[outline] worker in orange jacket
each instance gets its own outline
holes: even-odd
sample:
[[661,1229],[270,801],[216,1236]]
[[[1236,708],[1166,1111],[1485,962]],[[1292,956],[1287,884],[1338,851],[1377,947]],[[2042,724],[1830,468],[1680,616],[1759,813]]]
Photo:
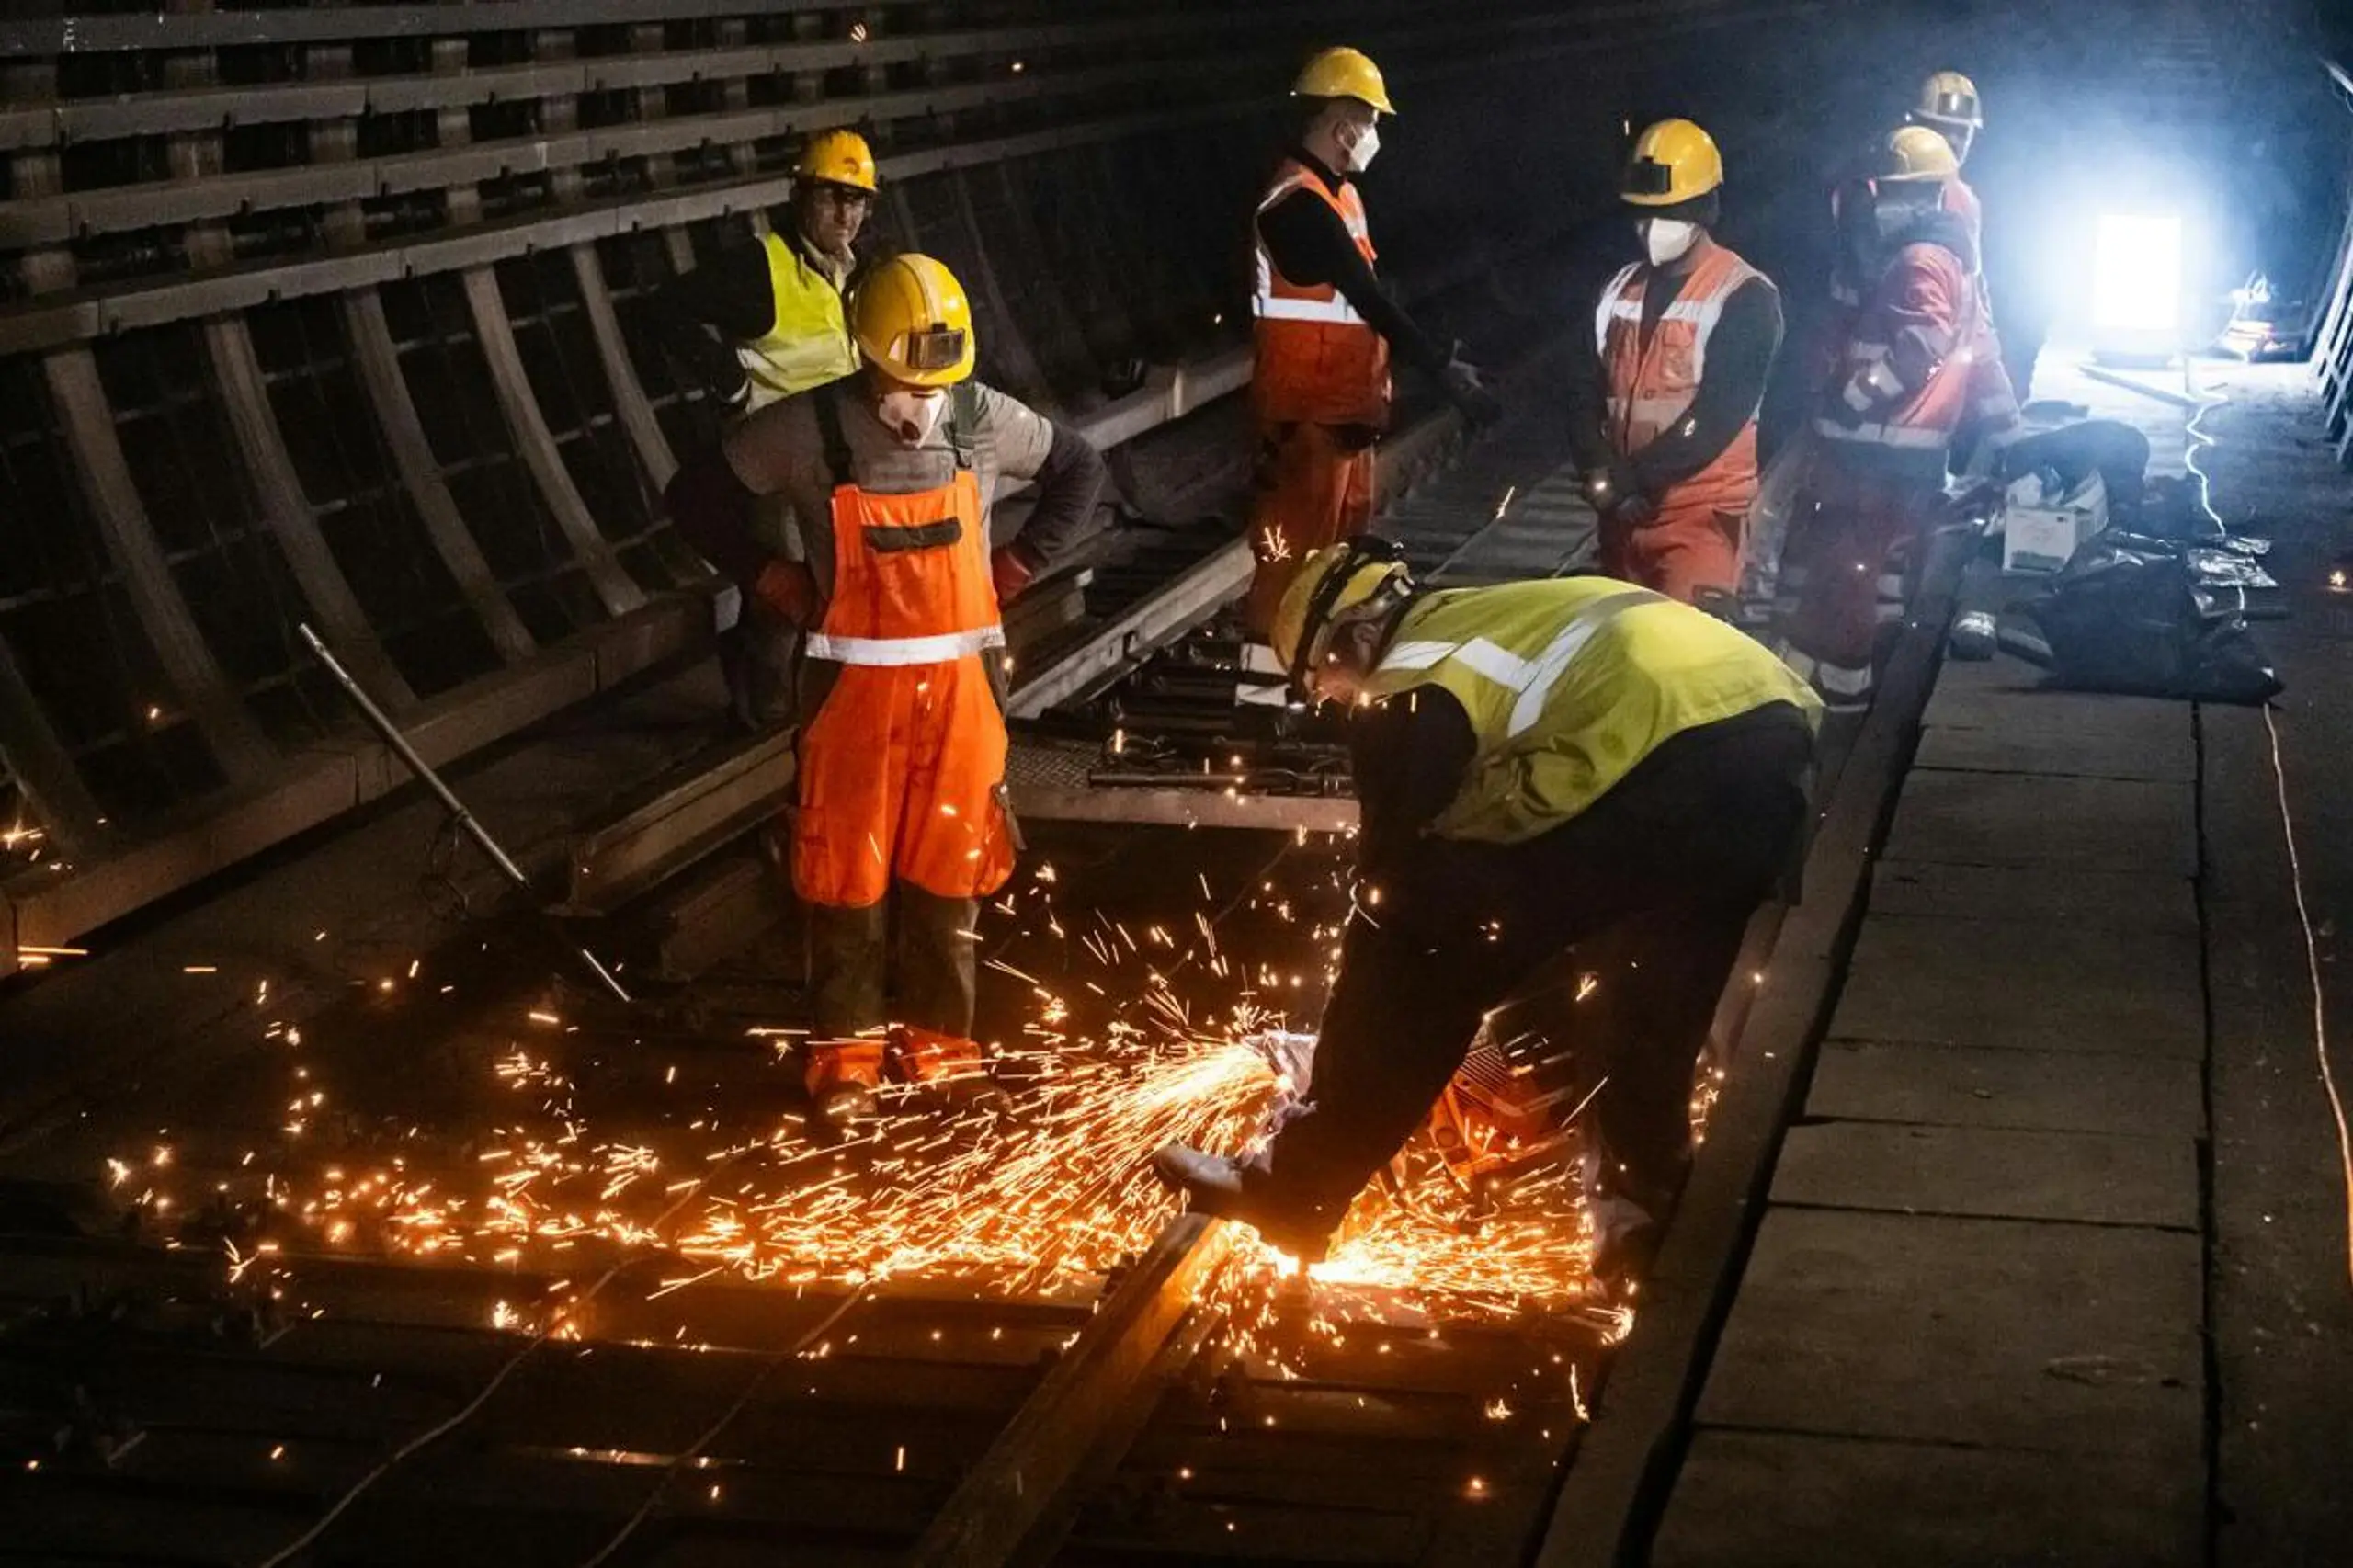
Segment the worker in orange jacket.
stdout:
[[1255,213],[1254,370],[1251,397],[1260,439],[1250,530],[1257,563],[1244,609],[1246,628],[1262,640],[1296,564],[1315,549],[1367,529],[1375,506],[1375,443],[1390,424],[1392,350],[1431,376],[1469,418],[1485,424],[1500,411],[1473,367],[1433,344],[1386,291],[1375,276],[1376,253],[1356,178],[1370,165],[1380,145],[1378,120],[1395,112],[1378,67],[1358,50],[1334,47],[1311,58],[1291,89],[1305,109],[1299,142],[1279,166]]
[[1766,277],[1713,237],[1723,176],[1721,153],[1708,132],[1688,120],[1672,119],[1648,127],[1636,142],[1621,188],[1645,248],[1645,258],[1620,270],[1600,292],[1590,355],[1580,334],[1571,374],[1571,440],[1600,524],[1601,570],[1688,603],[1728,606],[1738,586],[1745,522],[1757,485],[1756,415],[1783,330],[1778,290]]
[[[971,379],[976,358],[969,299],[945,265],[911,254],[878,265],[854,299],[850,323],[866,370],[777,402],[746,419],[673,479],[667,500],[680,531],[749,595],[807,632],[790,859],[791,885],[809,908],[815,1032],[807,1049],[807,1085],[821,1112],[838,1123],[870,1114],[886,1070],[917,1082],[980,1075],[985,1063],[972,1038],[977,902],[1007,881],[1017,844],[1003,788],[1008,740],[1002,711],[1001,606],[1072,543],[1091,517],[1105,480],[1104,460],[1083,437]],[[786,498],[801,531],[805,564],[774,554],[749,528],[756,499]],[[1039,489],[1031,517],[1017,537],[991,542],[990,507],[1002,485],[1033,478]],[[887,941],[895,897],[900,951],[896,1007],[887,999]]]
[[1903,616],[1917,536],[1943,493],[1949,453],[1982,391],[1976,363],[1984,350],[1974,250],[1965,221],[1947,207],[1942,186],[1958,168],[1949,143],[1926,127],[1907,126],[1892,134],[1871,188],[1875,231],[1885,236],[1883,257],[1831,376],[1818,393],[1805,513],[1781,578],[1791,606],[1781,633],[1785,659],[1813,682],[1832,710],[1867,707],[1882,632]]

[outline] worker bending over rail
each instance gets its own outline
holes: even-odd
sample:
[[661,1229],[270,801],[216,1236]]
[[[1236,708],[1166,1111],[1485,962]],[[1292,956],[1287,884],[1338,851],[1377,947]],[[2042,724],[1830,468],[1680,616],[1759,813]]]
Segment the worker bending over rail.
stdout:
[[[648,300],[651,325],[668,356],[719,402],[746,414],[851,373],[860,363],[846,302],[859,271],[855,244],[880,191],[877,164],[866,141],[855,131],[837,128],[812,136],[797,163],[791,203],[773,216],[760,245],[733,248],[669,281]],[[722,661],[737,718],[749,730],[785,721],[790,714],[790,662],[799,639],[758,601],[747,599],[737,632],[722,645]],[[773,554],[789,552],[789,526],[779,504],[757,508],[753,528]]]
[[1790,665],[1810,678],[1833,708],[1859,710],[1869,703],[1877,664],[1907,602],[1920,535],[1943,495],[1949,459],[1956,436],[1970,423],[2004,434],[2018,422],[2005,377],[1995,389],[1980,372],[1984,356],[1999,354],[1984,324],[1970,225],[1948,205],[1944,190],[1959,168],[1947,139],[1924,126],[1905,126],[1889,136],[1880,173],[1862,192],[1878,244],[1864,272],[1870,281],[1812,413],[1813,449],[1779,584],[1787,609],[1780,634]]
[[1272,641],[1302,696],[1352,706],[1351,746],[1361,812],[1356,902],[1312,1069],[1312,1103],[1247,1162],[1171,1144],[1154,1168],[1205,1211],[1243,1221],[1303,1259],[1320,1258],[1355,1195],[1415,1130],[1461,1063],[1485,1015],[1566,949],[1608,933],[1633,960],[1629,1014],[1647,1020],[1641,1040],[1614,1041],[1596,1108],[1605,1157],[1587,1161],[1607,1270],[1637,1268],[1688,1169],[1693,1068],[1749,920],[1802,841],[1818,702],[1787,667],[1740,631],[1658,593],[1601,577],[1419,592],[1387,540],[1358,540],[1320,551],[1304,563],[1279,608]]
[[1427,372],[1473,422],[1492,422],[1500,410],[1474,368],[1438,347],[1389,295],[1375,275],[1376,254],[1356,177],[1370,165],[1380,143],[1379,119],[1395,113],[1378,67],[1357,50],[1336,47],[1311,58],[1291,89],[1304,108],[1299,141],[1277,170],[1256,212],[1255,364],[1252,395],[1259,442],[1250,528],[1257,565],[1244,609],[1247,630],[1263,638],[1296,563],[1315,548],[1360,533],[1370,526],[1375,502],[1375,444],[1391,420],[1392,350]]
[[1722,157],[1709,133],[1689,120],[1671,119],[1648,127],[1637,141],[1620,187],[1646,255],[1617,273],[1598,296],[1591,352],[1579,334],[1570,377],[1572,448],[1584,472],[1586,493],[1598,514],[1601,570],[1679,599],[1729,608],[1739,584],[1744,529],[1758,481],[1756,416],[1784,328],[1779,292],[1768,278],[1712,236],[1721,216]]
[[[868,1113],[886,1068],[914,1081],[976,1076],[985,1065],[971,1033],[974,1005],[977,901],[1006,881],[1018,843],[1003,787],[1006,751],[1000,608],[1073,542],[1092,514],[1105,480],[1104,461],[1085,438],[972,379],[976,351],[968,297],[945,265],[913,254],[877,266],[856,295],[851,324],[866,372],[782,399],[748,418],[673,479],[667,500],[681,532],[780,620],[806,631],[795,806],[791,815],[791,884],[809,907],[815,1033],[807,1050],[807,1085],[822,1113],[842,1121]],[[802,561],[787,560],[757,539],[750,527],[757,498],[782,496],[800,527]],[[1002,484],[1035,478],[1038,499],[1017,537],[991,541],[990,511]],[[886,1006],[888,903],[895,891],[900,944],[897,1007]]]

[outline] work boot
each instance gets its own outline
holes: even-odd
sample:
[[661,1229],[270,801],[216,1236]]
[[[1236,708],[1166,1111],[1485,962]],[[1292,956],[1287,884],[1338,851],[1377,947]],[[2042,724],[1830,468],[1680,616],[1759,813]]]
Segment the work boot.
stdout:
[[922,1086],[958,1108],[982,1108],[1003,1103],[1006,1096],[989,1074],[988,1063],[980,1045],[972,1040],[909,1025],[892,1025],[888,1032],[888,1063],[893,1076],[903,1082]]
[[1153,1158],[1154,1174],[1165,1184],[1186,1194],[1192,1210],[1213,1217],[1234,1221],[1250,1226],[1271,1245],[1300,1259],[1302,1265],[1322,1262],[1328,1254],[1334,1228],[1271,1208],[1246,1189],[1239,1165],[1228,1157],[1211,1154],[1175,1142],[1164,1146]]
[[884,1041],[871,1037],[812,1040],[805,1047],[804,1084],[819,1120],[838,1131],[872,1119],[878,1112],[877,1092],[881,1083],[884,1064]]

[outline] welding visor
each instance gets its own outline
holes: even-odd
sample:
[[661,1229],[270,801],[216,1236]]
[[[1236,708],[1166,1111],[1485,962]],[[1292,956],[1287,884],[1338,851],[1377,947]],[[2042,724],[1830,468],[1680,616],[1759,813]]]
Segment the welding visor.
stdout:
[[1973,127],[1980,122],[1979,103],[1974,94],[1949,91],[1936,94],[1930,101],[1930,106],[1925,112],[1927,117],[1966,124]]
[[1341,556],[1319,582],[1302,618],[1289,675],[1291,688],[1305,697],[1313,695],[1307,676],[1319,641],[1342,596],[1363,566],[1402,564],[1406,556],[1400,541],[1370,535],[1358,535],[1344,542]]
[[1673,169],[1667,164],[1646,158],[1636,158],[1628,164],[1623,176],[1622,194],[1631,197],[1665,197],[1673,191]]
[[909,333],[904,336],[899,359],[905,369],[917,373],[931,374],[953,369],[964,359],[969,334],[963,329],[935,325]]

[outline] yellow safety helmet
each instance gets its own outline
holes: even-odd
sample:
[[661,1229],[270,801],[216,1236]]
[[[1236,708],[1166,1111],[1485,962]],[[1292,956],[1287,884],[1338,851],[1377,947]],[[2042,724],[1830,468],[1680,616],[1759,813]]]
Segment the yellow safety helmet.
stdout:
[[873,193],[880,188],[876,162],[868,142],[858,132],[846,129],[835,129],[818,133],[808,141],[794,169],[797,179],[817,181]]
[[1885,155],[1880,178],[1888,181],[1940,181],[1956,177],[1960,167],[1956,153],[1944,134],[1925,125],[1905,125],[1892,132],[1885,144]]
[[971,307],[965,290],[947,267],[936,258],[907,253],[881,263],[858,289],[853,304],[853,335],[866,360],[897,381],[919,387],[945,387],[965,380],[972,371],[976,357]]
[[1319,98],[1347,97],[1360,100],[1383,115],[1396,112],[1386,92],[1381,72],[1367,55],[1353,48],[1336,47],[1324,50],[1310,59],[1292,85],[1292,96]]
[[1983,129],[1984,121],[1978,90],[1970,77],[1956,71],[1939,71],[1927,77],[1922,86],[1918,107],[1914,111],[1914,118],[1920,122],[1941,126],[1964,127],[1972,131]]
[[1324,652],[1331,630],[1351,612],[1366,607],[1386,593],[1409,590],[1412,581],[1397,542],[1370,536],[1362,536],[1312,551],[1299,568],[1278,605],[1268,633],[1271,649],[1289,672],[1292,687],[1304,696],[1310,693],[1309,671]]
[[1621,197],[1627,203],[1645,207],[1667,207],[1681,204],[1719,189],[1724,181],[1721,153],[1710,134],[1691,120],[1676,119],[1652,124],[1637,138],[1621,182]]

